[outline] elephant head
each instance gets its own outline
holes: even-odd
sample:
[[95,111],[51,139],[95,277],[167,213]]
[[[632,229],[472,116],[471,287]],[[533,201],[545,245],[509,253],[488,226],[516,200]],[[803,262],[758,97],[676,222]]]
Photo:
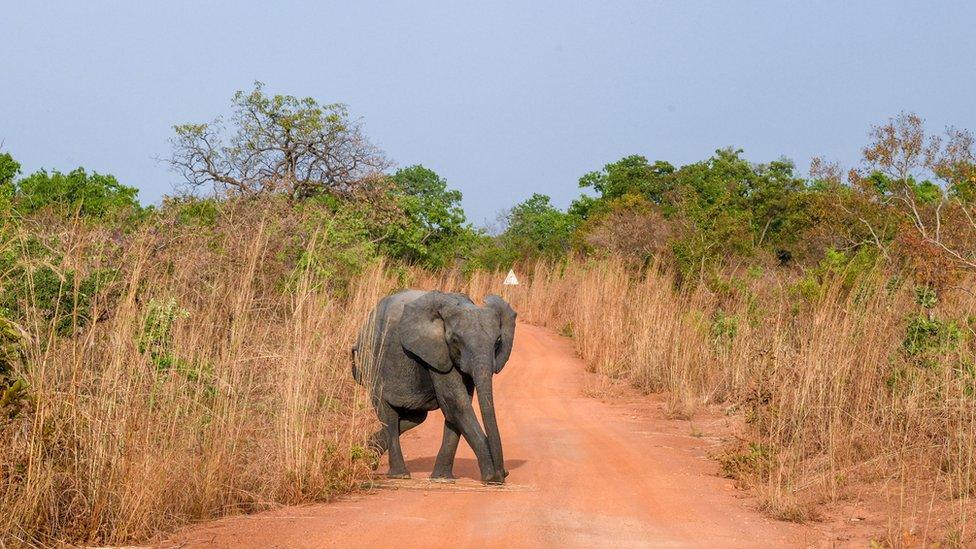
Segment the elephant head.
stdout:
[[483,307],[474,306],[464,295],[436,292],[429,292],[406,305],[399,326],[399,335],[403,348],[439,373],[448,373],[453,367],[471,377],[476,390],[492,460],[499,470],[503,470],[503,458],[493,399],[492,376],[500,372],[510,358],[514,341],[516,313],[500,296],[492,295],[485,298]]

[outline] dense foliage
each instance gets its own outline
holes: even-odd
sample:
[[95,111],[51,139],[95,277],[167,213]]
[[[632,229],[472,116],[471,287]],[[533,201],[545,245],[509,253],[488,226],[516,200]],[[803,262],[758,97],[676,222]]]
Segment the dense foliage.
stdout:
[[384,248],[393,257],[416,263],[429,268],[440,268],[452,266],[459,260],[467,258],[478,240],[479,234],[468,223],[461,204],[462,195],[459,191],[448,188],[447,182],[433,171],[420,165],[399,169],[392,177],[393,187],[391,191],[392,199],[398,206],[403,215],[401,222],[392,227]]
[[663,160],[649,162],[645,156],[631,155],[581,177],[578,185],[596,194],[581,196],[563,212],[551,206],[548,196],[534,195],[508,212],[508,229],[497,238],[491,257],[512,260],[562,256],[570,249],[583,255],[623,255],[644,263],[653,261],[676,270],[685,281],[707,281],[725,267],[745,265],[809,269],[838,254],[848,258],[866,254],[884,259],[891,268],[912,275],[922,284],[942,288],[963,272],[976,268],[976,208],[973,190],[976,178],[972,135],[950,127],[945,136],[927,136],[918,116],[903,114],[871,130],[871,141],[863,152],[863,166],[843,176],[839,167],[814,158],[809,177],[800,176],[791,160],[780,159],[765,163],[748,162],[737,149],[721,149],[708,159],[678,168]]

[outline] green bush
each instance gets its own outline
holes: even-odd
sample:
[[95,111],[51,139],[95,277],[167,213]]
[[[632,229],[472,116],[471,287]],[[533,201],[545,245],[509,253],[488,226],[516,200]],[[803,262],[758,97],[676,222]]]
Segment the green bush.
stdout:
[[293,253],[297,259],[286,283],[287,287],[293,288],[302,281],[308,281],[316,288],[329,288],[341,292],[353,277],[361,273],[367,266],[378,258],[378,249],[370,231],[371,223],[368,211],[362,206],[324,194],[299,205],[299,237],[293,240]]
[[190,196],[168,198],[164,203],[164,209],[175,209],[178,223],[182,225],[189,225],[203,227],[212,227],[216,224],[220,211],[220,201],[214,198],[202,198]]
[[729,345],[734,340],[738,333],[740,318],[736,315],[729,315],[722,311],[718,311],[714,317],[711,326],[711,334],[714,342],[717,347],[724,347]]
[[938,301],[937,293],[933,288],[926,286],[919,286],[915,288],[915,300],[916,304],[925,309],[932,309],[937,305]]
[[13,322],[7,318],[8,312],[0,308],[0,415],[9,417],[17,415],[26,397],[27,389],[27,383],[20,374],[26,366],[26,358],[21,337]]
[[447,182],[433,171],[420,165],[399,169],[391,178],[394,184],[392,200],[402,212],[399,222],[389,225],[381,242],[382,249],[389,256],[432,269],[450,266],[460,260],[469,258],[479,234],[467,221],[461,203],[462,195],[459,191],[448,188]]
[[[20,164],[16,162],[9,153],[2,153],[0,156],[0,219],[6,218],[9,214],[13,200],[15,188],[13,183],[15,178],[20,172]],[[3,227],[0,227],[1,232]]]
[[50,209],[61,215],[72,216],[76,214],[82,217],[98,219],[121,218],[135,216],[141,213],[142,209],[137,199],[138,189],[120,184],[114,176],[95,173],[88,174],[84,168],[78,168],[66,174],[58,171],[50,172],[41,170],[17,181],[13,200],[15,208],[22,214],[26,215],[46,209]]
[[179,319],[184,318],[188,315],[187,311],[179,307],[174,298],[160,300],[154,299],[149,302],[137,343],[139,352],[148,356],[152,363],[160,370],[164,370],[173,366],[176,361],[173,348],[173,326]]
[[114,276],[115,272],[111,270],[103,270],[84,276],[71,269],[57,270],[49,265],[19,265],[13,269],[5,292],[0,298],[0,307],[12,312],[14,318],[25,318],[31,312],[37,314],[40,319],[49,323],[57,335],[68,336],[74,327],[82,327],[90,323],[92,301],[97,292],[107,284]]
[[906,356],[916,364],[927,367],[936,364],[938,356],[956,350],[963,338],[963,332],[955,321],[946,321],[928,317],[920,314],[911,318],[908,323],[902,345],[902,349]]
[[118,275],[114,268],[96,268],[85,274],[80,274],[76,269],[60,266],[65,263],[59,252],[61,244],[56,237],[29,236],[6,242],[6,246],[0,247],[0,302],[0,310],[6,311],[8,318],[15,322],[23,322],[29,319],[46,323],[59,335],[69,335],[74,327],[84,327],[91,319],[91,308],[94,297]]

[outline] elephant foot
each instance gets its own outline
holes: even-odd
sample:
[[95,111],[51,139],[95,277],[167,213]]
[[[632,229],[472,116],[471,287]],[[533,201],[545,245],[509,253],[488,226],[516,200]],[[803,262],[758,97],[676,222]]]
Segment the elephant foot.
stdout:
[[436,483],[453,484],[456,482],[456,478],[452,475],[448,476],[438,476],[432,475],[429,480]]
[[436,463],[434,469],[430,476],[430,480],[441,481],[452,481],[456,479],[453,473],[453,467],[437,464]]
[[391,479],[410,479],[411,477],[410,472],[403,470],[405,471],[392,471],[388,472],[387,477]]
[[435,468],[430,477],[433,480],[439,480],[443,481],[450,480],[452,481],[456,479],[451,469],[435,467]]
[[482,482],[487,485],[500,485],[504,484],[504,476],[498,474],[494,474],[489,477],[482,479]]

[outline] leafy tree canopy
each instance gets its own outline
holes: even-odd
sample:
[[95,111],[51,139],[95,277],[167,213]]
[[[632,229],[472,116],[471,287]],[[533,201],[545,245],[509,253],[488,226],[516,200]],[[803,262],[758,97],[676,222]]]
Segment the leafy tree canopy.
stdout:
[[602,198],[611,200],[627,194],[642,194],[648,196],[652,201],[660,203],[666,188],[666,176],[671,174],[676,170],[670,163],[659,160],[650,165],[645,156],[637,155],[632,155],[623,158],[617,162],[608,164],[600,171],[589,172],[580,178],[579,183],[580,188],[592,187]]
[[2,153],[0,156],[0,185],[10,184],[20,172],[21,166],[9,153]]
[[90,174],[80,167],[66,174],[56,170],[50,173],[43,169],[18,180],[13,180],[20,167],[8,154],[0,158],[0,179],[7,188],[14,208],[22,214],[29,214],[45,209],[53,210],[62,215],[79,215],[83,217],[99,219],[131,216],[143,211],[137,199],[138,189],[121,184],[113,175],[105,175],[94,172]]
[[12,202],[14,191],[13,180],[20,172],[20,164],[14,160],[12,156],[8,153],[2,153],[0,156],[0,212],[6,212],[10,207]]
[[570,248],[573,233],[579,221],[577,217],[562,211],[552,205],[549,196],[536,193],[528,199],[512,208],[507,217],[508,227],[503,236],[506,246],[517,251],[524,257],[537,257],[542,256],[557,257],[566,253]]
[[211,186],[218,193],[251,195],[266,193],[284,193],[295,198],[306,198],[320,193],[351,194],[365,187],[370,179],[388,166],[381,152],[366,139],[356,121],[350,118],[346,106],[338,103],[321,104],[311,97],[300,98],[288,95],[266,95],[262,83],[256,82],[251,92],[238,91],[232,100],[233,110],[229,131],[220,117],[211,122],[176,125],[172,142],[173,151],[169,163],[192,187]]
[[394,257],[400,257],[433,268],[442,267],[463,256],[467,255],[477,234],[467,221],[461,204],[462,196],[460,191],[448,188],[447,182],[433,171],[420,165],[399,169],[392,177],[394,199],[404,214],[403,222],[394,226],[385,246]]

